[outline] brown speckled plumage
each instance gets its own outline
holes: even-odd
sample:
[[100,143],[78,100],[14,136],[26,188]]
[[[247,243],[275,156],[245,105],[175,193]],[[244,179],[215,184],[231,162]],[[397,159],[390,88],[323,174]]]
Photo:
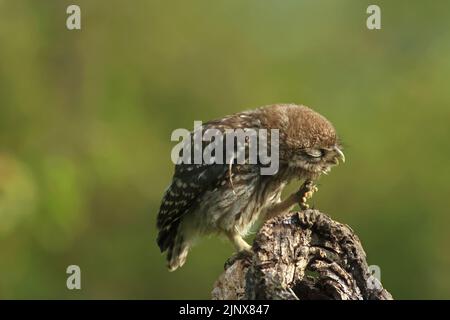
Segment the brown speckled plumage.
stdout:
[[230,168],[228,164],[180,164],[175,166],[175,172],[171,183],[164,195],[157,220],[159,232],[157,241],[162,252],[166,251],[169,269],[174,270],[183,265],[194,240],[200,236],[213,233],[224,234],[232,241],[238,250],[246,250],[250,248],[242,238],[259,216],[269,217],[290,209],[299,199],[294,194],[282,202],[280,198],[283,187],[293,179],[302,179],[315,180],[323,173],[327,173],[333,165],[338,163],[337,159],[343,157],[334,127],[327,119],[307,107],[290,104],[277,104],[235,114],[203,124],[202,130],[214,128],[223,132],[227,129],[247,128],[260,129],[279,129],[279,171],[274,175],[260,175],[260,164],[235,164]]

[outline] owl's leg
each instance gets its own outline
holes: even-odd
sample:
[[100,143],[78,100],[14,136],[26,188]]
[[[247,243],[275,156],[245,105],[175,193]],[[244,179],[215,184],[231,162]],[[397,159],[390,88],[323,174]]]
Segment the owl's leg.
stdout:
[[265,219],[266,221],[274,217],[286,212],[290,210],[297,204],[299,204],[302,210],[308,209],[309,207],[306,201],[312,197],[313,193],[319,189],[314,185],[312,181],[308,180],[303,183],[303,184],[298,191],[292,194],[285,200],[275,204],[271,207],[266,210]]
[[238,252],[242,251],[246,251],[251,252],[251,247],[242,237],[237,231],[230,231],[226,233],[228,235],[227,236],[234,246]]
[[250,263],[253,255],[253,251],[251,250],[251,246],[247,243],[237,231],[229,231],[231,232],[226,232],[227,236],[234,246],[237,252],[226,261],[224,266],[225,270],[235,263],[237,260],[241,260],[248,264]]
[[266,210],[266,213],[264,217],[264,220],[268,220],[272,218],[290,210],[299,202],[299,197],[295,194],[297,193],[293,193],[287,198],[285,200],[275,204]]

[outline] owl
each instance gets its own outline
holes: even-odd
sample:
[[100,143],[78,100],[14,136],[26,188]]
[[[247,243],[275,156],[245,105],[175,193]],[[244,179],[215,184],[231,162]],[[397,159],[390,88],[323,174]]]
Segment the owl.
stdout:
[[[251,162],[247,156],[239,164],[232,156],[231,161],[220,163],[176,163],[171,183],[164,194],[157,218],[158,237],[157,242],[162,252],[166,252],[169,271],[175,270],[185,263],[189,250],[197,239],[206,235],[217,234],[229,239],[237,251],[251,251],[251,247],[244,239],[252,226],[258,219],[268,219],[291,209],[298,203],[305,205],[305,197],[309,197],[316,188],[311,182],[317,180],[321,174],[327,174],[333,166],[339,164],[339,160],[345,161],[342,148],[333,125],[324,117],[306,106],[291,104],[275,104],[231,115],[205,123],[201,127],[202,132],[211,129],[222,132],[239,129],[247,129],[276,131],[278,136],[277,169],[273,174],[261,174],[261,169],[268,166],[259,161]],[[306,181],[309,188],[307,193],[295,192],[282,201],[281,194],[285,186],[295,179]],[[200,147],[204,149],[208,146],[208,142],[202,142]],[[238,150],[236,147],[233,151],[237,157]],[[244,148],[250,147],[245,143]]]

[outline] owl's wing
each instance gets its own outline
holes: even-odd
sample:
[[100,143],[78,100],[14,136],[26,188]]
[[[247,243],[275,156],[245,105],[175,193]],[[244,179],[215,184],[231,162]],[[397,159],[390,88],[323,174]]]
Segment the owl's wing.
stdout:
[[[167,189],[163,197],[157,219],[157,225],[159,232],[157,242],[162,252],[166,250],[171,244],[176,235],[181,218],[191,209],[206,191],[213,189],[225,178],[229,171],[229,165],[225,164],[179,164],[175,166],[175,172],[171,184]],[[208,122],[204,124],[202,130],[214,128],[224,132],[224,130],[234,128],[244,128],[255,127],[255,123],[248,123],[249,117],[244,113]],[[224,145],[224,154],[226,145]]]
[[169,245],[171,240],[175,237],[180,220],[207,190],[214,188],[216,184],[222,180],[227,172],[227,166],[223,164],[199,165],[194,164],[190,165],[183,164],[175,166],[175,172],[171,184],[166,191],[163,198],[158,215],[157,222],[157,226],[160,231],[157,242],[160,247],[161,251],[166,250]]

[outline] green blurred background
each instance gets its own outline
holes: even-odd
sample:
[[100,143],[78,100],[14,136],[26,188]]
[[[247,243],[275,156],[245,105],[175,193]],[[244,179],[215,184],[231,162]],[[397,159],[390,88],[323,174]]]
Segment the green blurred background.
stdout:
[[[172,176],[170,133],[176,128],[192,128],[194,120],[208,120],[246,109],[278,102],[294,102],[311,106],[333,122],[343,140],[348,161],[321,179],[320,192],[312,199],[317,208],[350,225],[361,238],[371,264],[380,265],[383,285],[397,298],[450,298],[450,197],[449,193],[450,131],[450,1],[324,1],[276,0],[130,1],[0,0],[0,298],[135,298],[140,299],[209,298],[212,287],[233,247],[219,238],[204,239],[192,251],[184,268],[170,274],[156,245],[155,221],[161,197]],[[366,28],[366,7],[375,2],[382,9],[382,30],[372,32]],[[72,263],[82,267],[82,291],[69,291],[66,287],[66,267]],[[75,2],[82,9],[82,31],[66,30],[66,7]]]

